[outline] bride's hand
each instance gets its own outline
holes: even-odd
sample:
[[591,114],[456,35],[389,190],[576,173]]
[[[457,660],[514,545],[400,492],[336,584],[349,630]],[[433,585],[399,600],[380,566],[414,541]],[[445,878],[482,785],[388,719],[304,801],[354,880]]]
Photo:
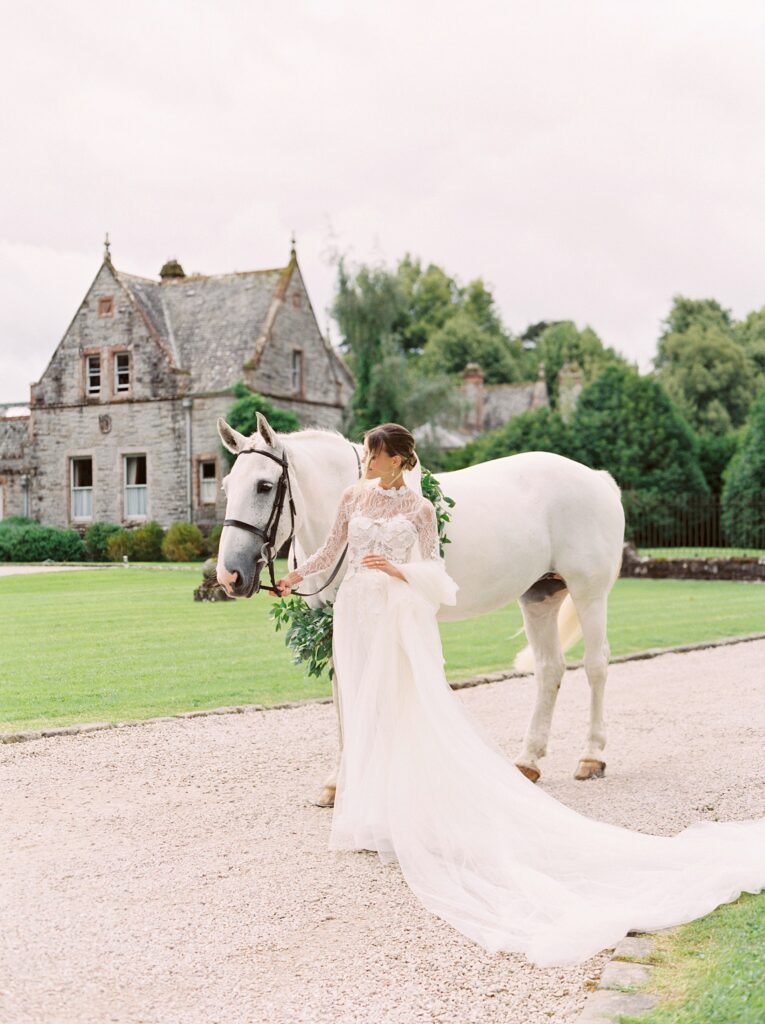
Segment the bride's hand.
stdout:
[[405,578],[398,568],[387,560],[384,556],[372,554],[369,554],[362,557],[361,564],[367,568],[380,570],[391,576],[405,581]]
[[278,593],[282,596],[286,596],[290,594],[291,588],[301,582],[303,578],[300,574],[292,570],[288,575],[275,582]]

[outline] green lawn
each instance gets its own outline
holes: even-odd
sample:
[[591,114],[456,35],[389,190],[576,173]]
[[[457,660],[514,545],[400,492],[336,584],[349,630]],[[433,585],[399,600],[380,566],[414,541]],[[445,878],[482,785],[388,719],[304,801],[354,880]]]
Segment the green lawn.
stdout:
[[758,1024],[765,1022],[765,895],[744,894],[737,902],[724,906],[668,935],[658,935],[653,959],[658,966],[646,989],[659,995],[660,1003],[653,1011],[639,1017],[620,1016],[620,1024]]
[[[266,704],[330,694],[329,681],[305,678],[283,643],[283,633],[275,634],[268,612],[273,600],[264,593],[246,602],[196,603],[191,594],[201,577],[200,570],[163,572],[133,567],[6,577],[0,579],[0,732],[82,722],[148,717],[194,709],[246,703]],[[757,584],[721,581],[669,581],[626,579],[618,581],[611,596],[609,635],[613,655],[765,630],[765,588]],[[524,636],[508,639],[522,624],[517,604],[482,618],[441,626],[449,679],[510,668],[515,653],[525,644]],[[581,657],[581,643],[568,654],[573,661]]]

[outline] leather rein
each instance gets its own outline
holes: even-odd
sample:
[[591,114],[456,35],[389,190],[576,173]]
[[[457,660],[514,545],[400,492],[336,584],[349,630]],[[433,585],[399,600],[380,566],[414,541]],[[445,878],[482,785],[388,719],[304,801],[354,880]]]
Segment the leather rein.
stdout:
[[[285,496],[287,497],[290,516],[290,533],[285,543],[289,540],[294,561],[293,571],[297,564],[293,541],[295,530],[295,507],[291,488],[288,459],[285,451],[282,457],[258,449],[245,449],[237,455],[256,454],[270,458],[281,466],[281,474],[276,486],[276,495],[265,529],[237,519],[224,519],[223,526],[231,526],[248,531],[262,538],[264,543],[261,549],[261,556],[267,565],[271,582],[270,590],[278,594],[274,572],[275,544],[280,519],[283,512]],[[348,548],[346,544],[333,571],[323,586],[311,593],[304,593],[291,589],[291,594],[302,597],[314,596],[329,586],[337,574],[343,562]],[[361,464],[357,449],[352,445],[356,457],[359,479],[362,475]],[[260,589],[260,569],[256,576],[257,588]]]

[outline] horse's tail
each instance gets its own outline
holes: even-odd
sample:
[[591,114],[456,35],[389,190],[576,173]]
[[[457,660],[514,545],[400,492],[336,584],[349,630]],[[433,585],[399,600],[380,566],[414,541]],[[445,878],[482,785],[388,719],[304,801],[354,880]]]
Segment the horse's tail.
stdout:
[[[567,594],[561,605],[558,616],[558,628],[561,646],[564,653],[574,645],[582,636],[581,627],[571,595]],[[514,667],[515,671],[526,673],[533,673],[535,665],[532,647],[528,645],[518,653],[514,661]]]

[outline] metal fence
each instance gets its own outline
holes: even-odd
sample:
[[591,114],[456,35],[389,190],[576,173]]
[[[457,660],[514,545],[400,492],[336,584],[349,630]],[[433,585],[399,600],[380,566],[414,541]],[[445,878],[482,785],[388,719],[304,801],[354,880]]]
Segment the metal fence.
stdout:
[[665,496],[649,493],[622,491],[622,497],[626,519],[626,538],[638,547],[662,547],[735,548],[754,551],[765,550],[765,493],[757,499],[723,507],[719,496]]

